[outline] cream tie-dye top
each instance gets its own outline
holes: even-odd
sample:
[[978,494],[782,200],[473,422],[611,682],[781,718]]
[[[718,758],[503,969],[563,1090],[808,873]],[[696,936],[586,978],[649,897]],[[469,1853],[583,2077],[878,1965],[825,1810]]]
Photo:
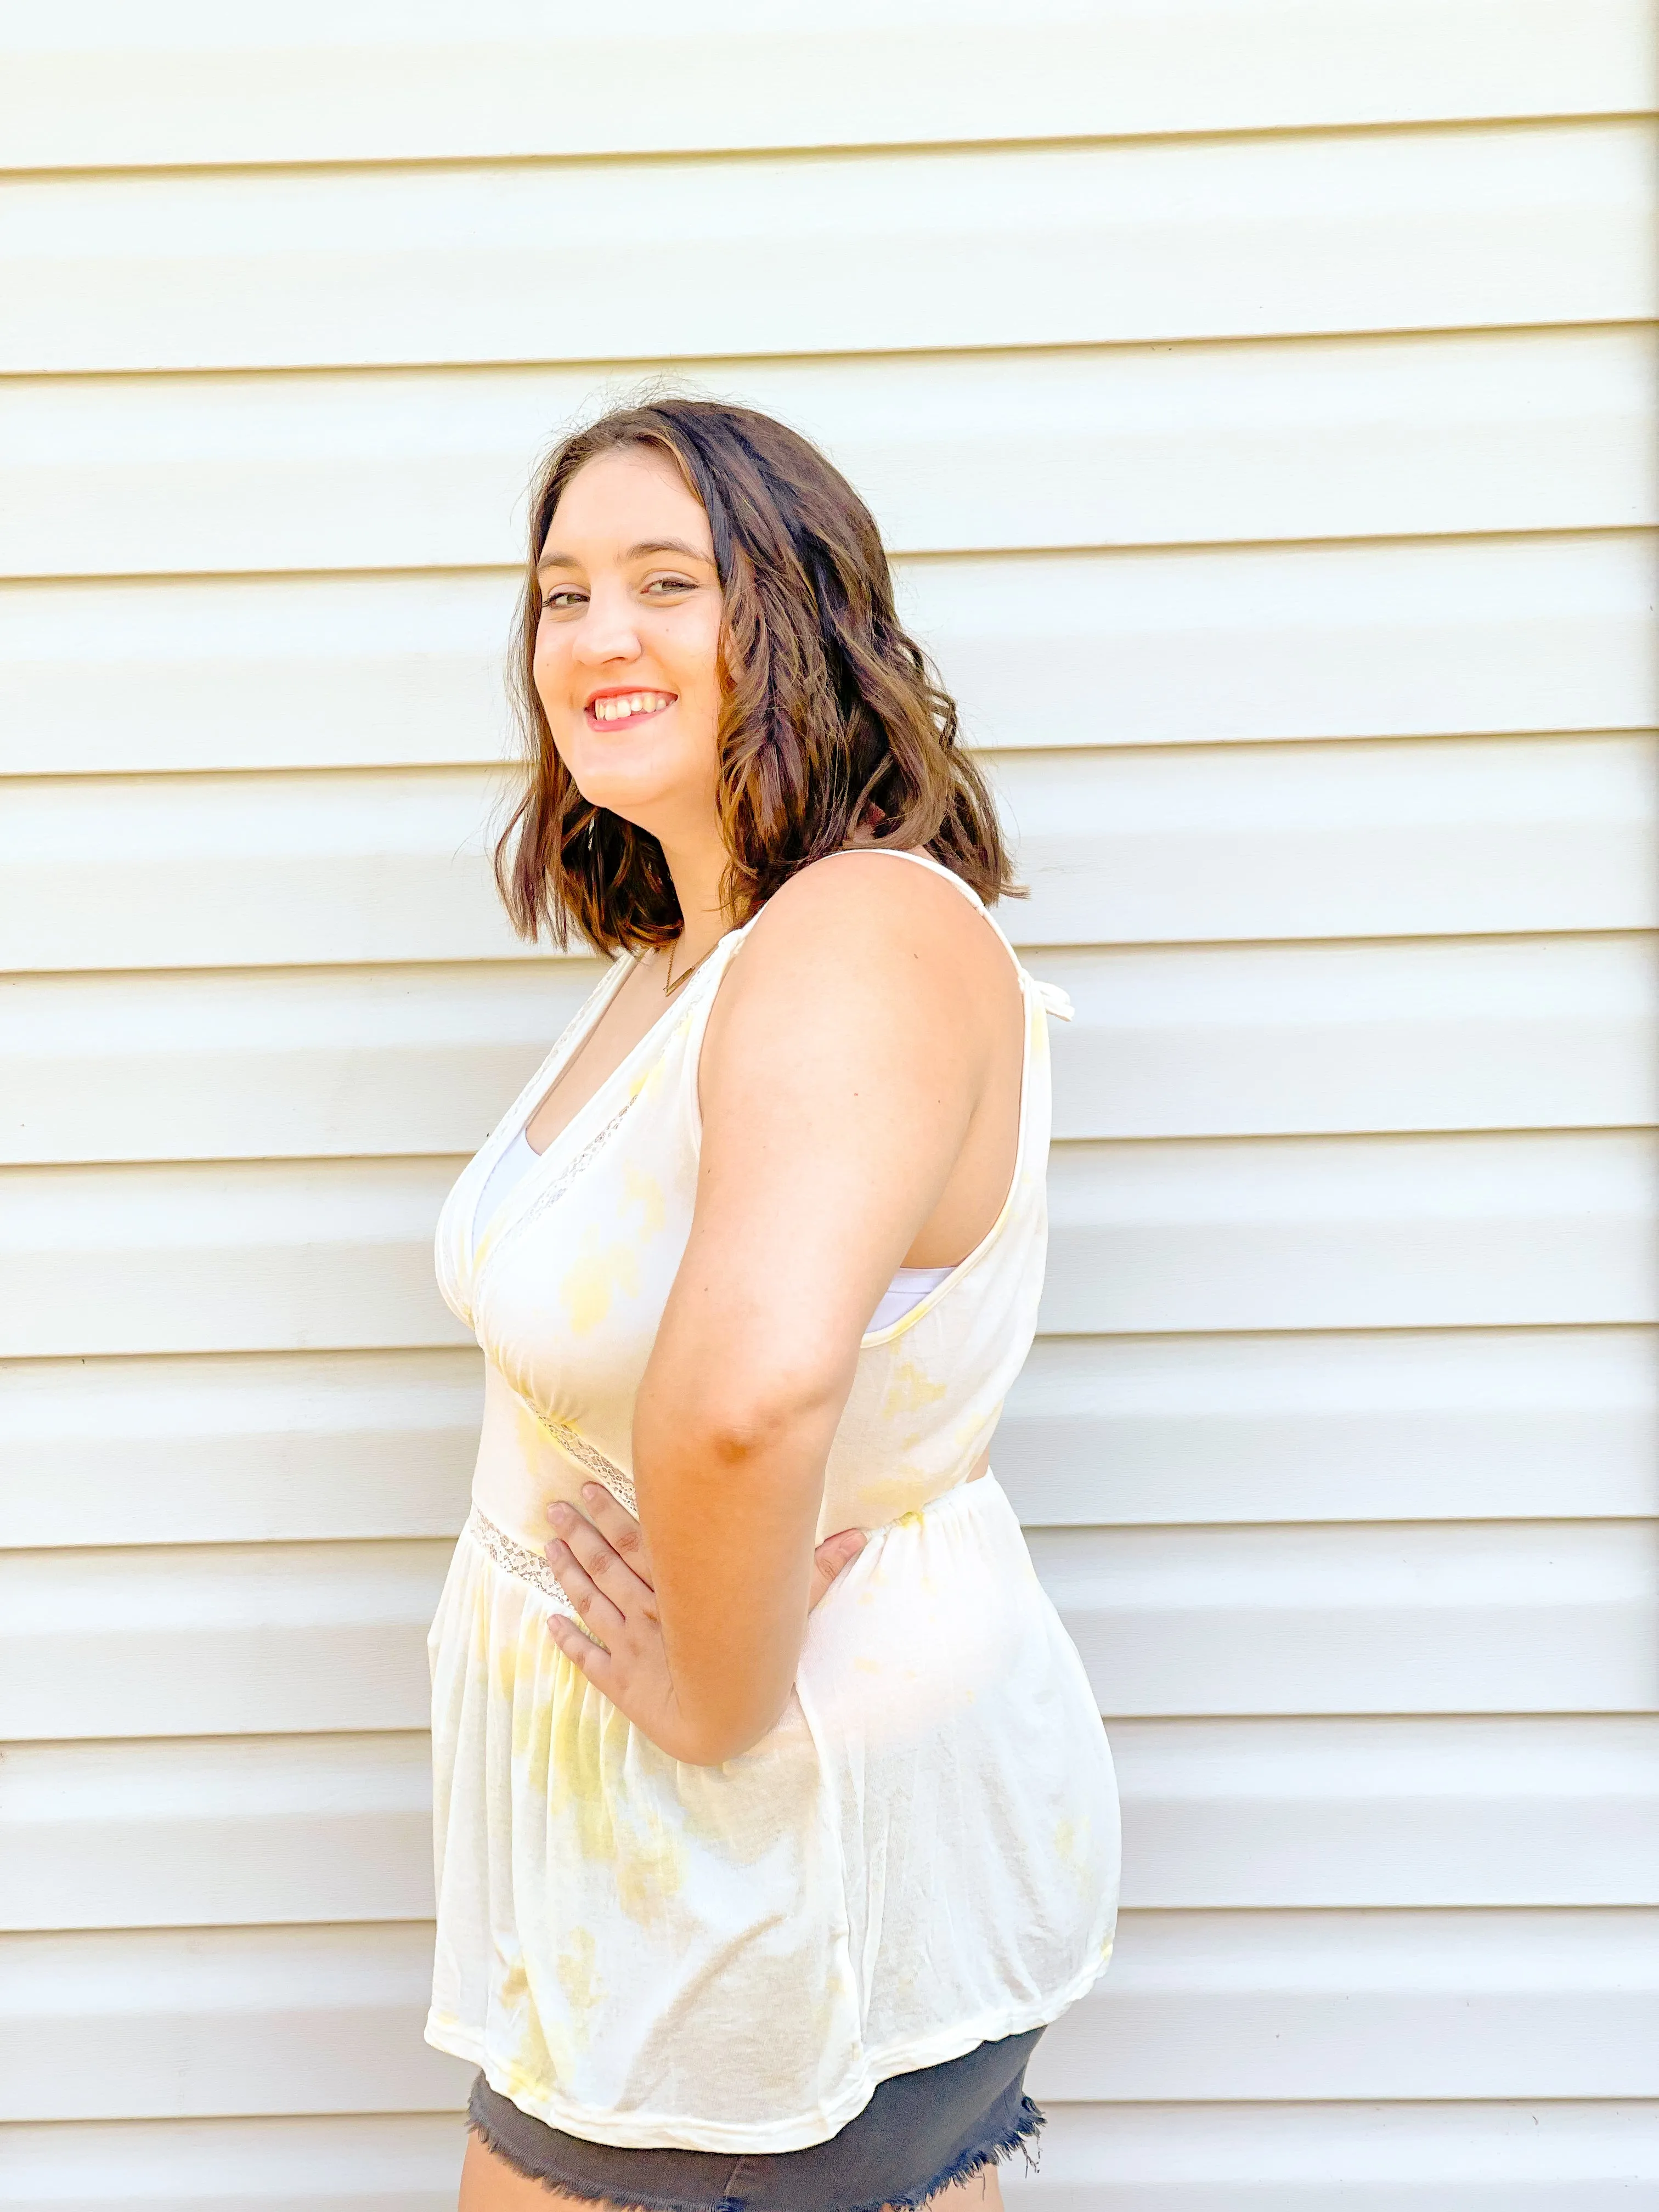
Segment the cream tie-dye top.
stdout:
[[[752,1750],[716,1768],[681,1765],[653,1745],[559,1651],[544,1629],[550,1609],[571,1610],[545,1559],[546,1506],[597,1475],[630,1510],[633,1404],[690,1229],[698,1165],[697,1055],[713,997],[762,914],[722,939],[651,1031],[487,1218],[477,1205],[486,1179],[631,969],[617,960],[448,1195],[435,1237],[440,1286],[485,1352],[485,1401],[471,1516],[458,1543],[431,1631],[438,1925],[428,2042],[472,2061],[521,2109],[575,2136],[614,2145],[776,2153],[828,2139],[861,2109],[878,2081],[1051,2021],[1090,1986],[1109,1955],[1119,1872],[1116,1798],[1106,1742],[1080,1659],[1036,1577],[1017,1520],[994,1474],[967,1481],[1032,1342],[1044,1263],[1050,1091],[1046,1012],[1069,1012],[1062,995],[1018,969],[1027,1015],[1017,1168],[1001,1212],[978,1247],[897,1322],[867,1333],[826,1468],[819,1536],[856,1524],[872,1538],[811,1616],[790,1705]],[[972,890],[924,855],[892,854],[932,868],[979,908]]]

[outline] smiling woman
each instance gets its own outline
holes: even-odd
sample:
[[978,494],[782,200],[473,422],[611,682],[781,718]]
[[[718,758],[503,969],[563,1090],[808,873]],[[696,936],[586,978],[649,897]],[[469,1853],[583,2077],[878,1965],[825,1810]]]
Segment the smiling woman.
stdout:
[[725,909],[742,922],[801,867],[864,835],[932,850],[988,902],[1014,889],[987,789],[957,743],[957,709],[897,620],[884,551],[872,517],[823,457],[786,427],[753,411],[692,402],[618,411],[564,442],[548,460],[531,502],[532,550],[513,674],[531,750],[529,786],[498,854],[498,882],[512,919],[531,935],[545,922],[562,945],[574,928],[605,951],[664,945],[679,933],[683,918],[659,840],[618,805],[635,777],[653,791],[661,750],[583,748],[582,738],[616,724],[599,705],[653,688],[678,710],[654,735],[670,745],[699,732],[706,783],[689,827],[722,840]]
[[536,497],[520,664],[530,772],[496,866],[514,920],[620,955],[450,1194],[436,1235],[440,1283],[488,1356],[474,1502],[431,1630],[440,1926],[428,2039],[479,2064],[462,2200],[467,2212],[546,2202],[867,2212],[957,2188],[996,2203],[995,2160],[1039,2124],[1022,2079],[1036,2035],[1094,1981],[1109,1954],[1117,1887],[1117,1814],[1109,1754],[1081,1664],[1040,1586],[988,1454],[1004,1399],[1031,1345],[1045,1250],[1048,1013],[1068,1009],[1023,969],[987,905],[1012,884],[993,807],[955,741],[955,711],[896,618],[885,556],[869,514],[823,457],[780,423],[709,402],[666,402],[611,416],[555,453]]

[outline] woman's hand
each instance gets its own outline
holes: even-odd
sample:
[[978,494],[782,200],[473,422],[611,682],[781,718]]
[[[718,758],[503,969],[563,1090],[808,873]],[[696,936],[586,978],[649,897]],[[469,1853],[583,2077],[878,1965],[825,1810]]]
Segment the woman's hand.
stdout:
[[[558,1534],[545,1548],[549,1565],[598,1643],[561,1613],[549,1615],[548,1633],[579,1670],[659,1747],[674,1758],[702,1764],[674,1694],[659,1621],[651,1561],[641,1526],[602,1485],[581,1486],[588,1517],[562,1502],[549,1505],[548,1518]],[[839,1574],[865,1547],[865,1532],[853,1528],[833,1534],[814,1551],[808,1610],[815,1609]]]

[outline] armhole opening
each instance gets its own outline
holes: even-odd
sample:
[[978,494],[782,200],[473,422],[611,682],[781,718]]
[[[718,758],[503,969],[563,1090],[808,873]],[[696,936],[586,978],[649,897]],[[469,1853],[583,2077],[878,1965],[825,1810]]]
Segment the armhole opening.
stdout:
[[[848,850],[884,852],[890,857],[914,861],[947,878],[977,912],[1001,944],[1013,965],[1021,1013],[1020,1076],[1013,1164],[1006,1188],[994,1220],[975,1247],[950,1269],[945,1279],[897,1320],[882,1330],[866,1333],[860,1340],[860,1352],[892,1340],[934,1309],[994,1248],[1012,1216],[1024,1172],[1028,1146],[1032,1079],[1032,981],[1000,924],[971,887],[931,856],[890,847],[867,847]],[[692,1032],[686,1057],[687,1107],[690,1115],[695,1144],[700,1154],[703,1132],[700,1093],[701,1058],[708,1020],[727,971],[766,910],[764,907],[725,941],[730,949],[720,957],[712,982],[691,1017]]]

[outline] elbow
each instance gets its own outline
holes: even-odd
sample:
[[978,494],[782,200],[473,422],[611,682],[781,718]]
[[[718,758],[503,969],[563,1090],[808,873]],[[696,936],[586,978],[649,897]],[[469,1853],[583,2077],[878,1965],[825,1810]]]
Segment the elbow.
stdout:
[[770,1725],[744,1731],[711,1731],[695,1736],[676,1753],[680,1763],[704,1769],[720,1769],[738,1759],[757,1746],[769,1732]]
[[793,1673],[783,1690],[765,1699],[720,1700],[722,1710],[692,1719],[682,1712],[688,1723],[672,1747],[672,1753],[680,1763],[712,1770],[726,1766],[756,1748],[784,1717],[793,1689]]
[[827,1427],[832,1431],[847,1389],[843,1381],[816,1368],[804,1366],[789,1372],[773,1371],[763,1377],[737,1376],[710,1377],[689,1403],[684,1401],[669,1414],[668,1433],[679,1451],[690,1451],[719,1474],[759,1464],[794,1449]]

